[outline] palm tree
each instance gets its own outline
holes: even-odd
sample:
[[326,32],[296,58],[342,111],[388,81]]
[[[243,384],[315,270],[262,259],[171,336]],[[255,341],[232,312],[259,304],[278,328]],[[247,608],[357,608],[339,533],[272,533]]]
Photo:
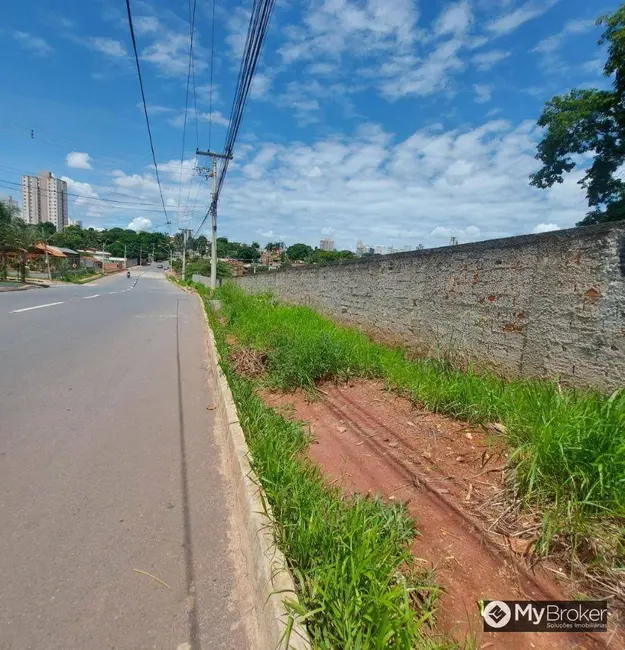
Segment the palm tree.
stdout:
[[28,257],[28,252],[40,239],[35,228],[26,223],[23,219],[15,217],[11,222],[10,227],[10,247],[19,253],[19,274],[21,282],[25,282],[27,270],[26,268]]

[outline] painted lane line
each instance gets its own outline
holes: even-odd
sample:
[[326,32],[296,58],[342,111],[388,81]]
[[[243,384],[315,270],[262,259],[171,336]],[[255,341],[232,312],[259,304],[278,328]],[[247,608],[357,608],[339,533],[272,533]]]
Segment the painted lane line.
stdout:
[[101,294],[95,294],[90,296],[84,297],[82,298],[84,299],[91,299],[97,297],[101,296],[99,295]]
[[115,291],[113,292],[109,292],[108,296],[109,295],[113,295],[119,292]]
[[9,313],[19,313],[23,312],[42,308],[52,306],[59,305],[65,303],[62,301],[61,302],[47,303],[48,304],[39,305],[31,307],[14,310]]

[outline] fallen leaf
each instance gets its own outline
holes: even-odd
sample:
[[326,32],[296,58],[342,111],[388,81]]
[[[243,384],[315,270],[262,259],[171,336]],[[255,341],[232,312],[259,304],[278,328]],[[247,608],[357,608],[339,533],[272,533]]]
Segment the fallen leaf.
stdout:
[[398,443],[394,441],[390,442],[389,441],[389,446],[393,448],[394,448],[398,447]]
[[218,407],[214,406],[207,406],[206,409],[207,410],[211,411],[216,409]]
[[487,426],[492,429],[493,429],[498,432],[503,434],[507,434],[508,430],[506,426],[501,423],[496,422],[494,423],[489,423]]
[[407,421],[407,424],[413,427],[416,427],[415,423],[414,423],[411,421]]
[[345,433],[347,430],[347,428],[345,427],[337,427],[338,432],[341,433]]
[[424,458],[431,459],[432,459],[432,455],[431,452],[425,451],[421,454]]
[[526,539],[515,537],[509,537],[508,540],[511,548],[516,554],[523,555],[527,554],[531,546],[534,544],[535,540],[534,538]]

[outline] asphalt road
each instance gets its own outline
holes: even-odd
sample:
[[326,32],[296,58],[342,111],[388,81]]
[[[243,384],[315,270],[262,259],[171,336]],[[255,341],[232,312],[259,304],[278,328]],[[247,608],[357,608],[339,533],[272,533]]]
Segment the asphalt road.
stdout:
[[229,535],[228,485],[220,472],[219,448],[213,433],[213,399],[207,384],[208,361],[204,345],[202,315],[197,300],[166,281],[162,271],[153,268],[142,274],[134,271],[130,280],[120,274],[85,285],[0,293],[0,649],[5,650],[136,650],[144,648],[198,650],[210,648],[239,650],[250,647],[240,613],[244,599]]

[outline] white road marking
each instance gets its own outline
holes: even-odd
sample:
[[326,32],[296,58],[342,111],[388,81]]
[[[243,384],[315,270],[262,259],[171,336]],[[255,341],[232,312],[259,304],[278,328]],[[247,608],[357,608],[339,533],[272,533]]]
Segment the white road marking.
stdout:
[[23,312],[42,308],[61,304],[65,304],[62,300],[61,302],[57,302],[40,305],[35,306],[11,311],[10,313],[19,313]]
[[90,296],[84,297],[82,298],[84,299],[89,299],[93,298],[98,297],[101,295],[99,294],[95,294]]
[[108,296],[109,295],[113,295],[119,292],[115,291],[113,292],[109,292]]

